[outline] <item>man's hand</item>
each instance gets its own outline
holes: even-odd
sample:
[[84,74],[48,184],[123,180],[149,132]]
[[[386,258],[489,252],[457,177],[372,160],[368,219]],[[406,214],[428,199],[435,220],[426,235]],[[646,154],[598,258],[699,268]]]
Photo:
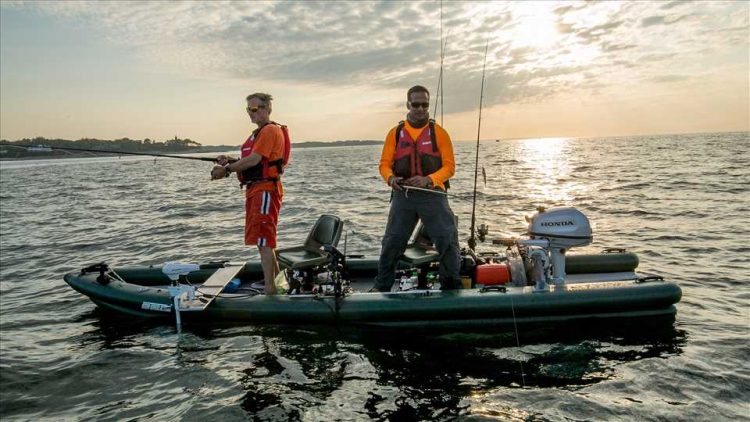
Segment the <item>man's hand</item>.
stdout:
[[400,191],[403,189],[401,185],[402,185],[404,181],[402,177],[392,176],[390,176],[388,180],[388,185],[395,191]]
[[219,155],[215,160],[215,161],[219,166],[223,166],[232,162],[236,161],[236,159],[232,157],[225,155]]
[[414,176],[402,182],[405,185],[412,186],[425,189],[432,188],[433,186],[431,178],[424,176]]
[[217,165],[215,166],[214,166],[211,172],[211,180],[223,179],[227,176],[227,172],[223,165]]

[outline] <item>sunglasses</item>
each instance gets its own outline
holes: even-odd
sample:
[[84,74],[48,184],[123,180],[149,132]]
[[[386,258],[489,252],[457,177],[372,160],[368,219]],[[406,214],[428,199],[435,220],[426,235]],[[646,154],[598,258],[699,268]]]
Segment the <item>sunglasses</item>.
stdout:
[[256,112],[260,109],[264,109],[267,107],[264,105],[259,105],[261,106],[253,107],[246,107],[247,112],[255,113]]
[[410,102],[411,107],[414,108],[429,108],[429,103],[427,102]]

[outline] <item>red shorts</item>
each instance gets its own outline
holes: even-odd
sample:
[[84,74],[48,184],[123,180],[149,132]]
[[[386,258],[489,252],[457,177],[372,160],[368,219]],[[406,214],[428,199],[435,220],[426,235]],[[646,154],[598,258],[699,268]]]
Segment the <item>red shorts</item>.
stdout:
[[274,190],[272,191],[259,191],[247,193],[245,206],[246,210],[245,227],[244,237],[246,245],[266,246],[272,248],[276,248],[276,235],[279,211],[281,206],[281,198],[278,192]]

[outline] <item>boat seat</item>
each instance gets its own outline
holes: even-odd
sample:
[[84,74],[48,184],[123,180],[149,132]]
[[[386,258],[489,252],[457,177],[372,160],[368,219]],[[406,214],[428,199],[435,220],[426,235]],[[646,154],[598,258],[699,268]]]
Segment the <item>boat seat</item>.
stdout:
[[320,216],[312,228],[304,244],[300,246],[276,250],[278,264],[283,268],[298,269],[309,268],[326,264],[331,260],[329,254],[323,251],[323,247],[327,245],[337,246],[343,227],[343,222],[339,217],[325,214]]
[[432,242],[423,223],[420,221],[417,226],[414,233],[413,239],[407,246],[403,254],[400,258],[401,261],[412,267],[421,267],[439,260],[439,253],[435,250]]

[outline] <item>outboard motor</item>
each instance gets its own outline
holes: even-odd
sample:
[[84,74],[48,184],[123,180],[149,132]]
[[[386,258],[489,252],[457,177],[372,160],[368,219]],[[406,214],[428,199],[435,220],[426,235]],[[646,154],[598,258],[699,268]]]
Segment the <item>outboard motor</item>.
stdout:
[[162,268],[162,272],[172,281],[172,285],[167,288],[173,300],[173,304],[175,313],[176,323],[178,333],[181,332],[180,301],[183,293],[187,293],[187,299],[191,301],[194,300],[196,288],[193,286],[179,283],[180,277],[187,276],[190,272],[200,270],[200,265],[187,263],[173,262],[166,262]]
[[568,248],[589,245],[593,239],[591,227],[589,221],[585,215],[573,207],[561,207],[548,210],[541,208],[530,218],[526,218],[529,222],[528,231],[529,240],[518,240],[517,244],[528,247],[527,264],[532,280],[536,283],[536,291],[547,291],[551,271],[551,278],[554,285],[561,285],[565,283],[565,254]]

